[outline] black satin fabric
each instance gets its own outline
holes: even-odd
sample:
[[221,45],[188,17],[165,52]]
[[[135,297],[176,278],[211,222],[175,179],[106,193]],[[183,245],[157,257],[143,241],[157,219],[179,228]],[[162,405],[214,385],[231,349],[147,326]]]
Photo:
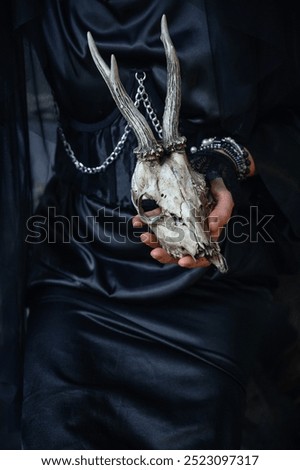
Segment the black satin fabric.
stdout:
[[25,382],[23,412],[23,445],[25,449],[233,449],[240,448],[245,398],[244,387],[253,364],[262,333],[272,314],[272,300],[267,288],[249,287],[239,283],[233,285],[222,283],[215,285],[209,282],[203,284],[201,289],[192,290],[155,306],[120,303],[100,296],[84,295],[80,290],[52,287],[43,289],[32,304],[29,322],[25,363]]
[[[149,249],[139,241],[140,230],[133,230],[130,220],[134,213],[130,198],[130,181],[135,163],[132,150],[137,143],[131,134],[122,153],[103,175],[83,175],[76,171],[58,139],[54,172],[36,210],[37,224],[30,225],[31,265],[29,300],[31,308],[26,356],[23,431],[24,447],[29,448],[187,448],[231,448],[239,446],[244,389],[258,346],[260,337],[272,313],[271,290],[276,284],[276,271],[281,260],[277,244],[265,243],[262,237],[255,237],[257,226],[230,223],[223,250],[229,265],[229,273],[222,277],[214,268],[186,270],[173,265],[162,265],[149,257]],[[60,109],[64,131],[77,157],[88,166],[97,165],[109,155],[122,135],[125,125],[89,55],[86,40],[86,31],[90,29],[105,59],[113,52],[117,57],[124,86],[134,98],[136,87],[134,73],[146,71],[145,85],[156,112],[161,116],[165,95],[166,69],[163,48],[159,38],[159,25],[162,12],[167,14],[170,32],[181,62],[183,90],[181,116],[181,129],[188,139],[188,147],[199,144],[202,138],[217,134],[233,136],[243,143],[251,144],[256,125],[279,103],[284,106],[286,98],[281,73],[273,75],[284,62],[283,54],[271,55],[267,63],[263,60],[268,49],[261,46],[270,39],[251,29],[251,21],[241,23],[238,2],[231,2],[231,16],[222,2],[190,1],[107,1],[44,0],[42,11],[43,62],[46,74]],[[243,185],[244,204],[237,208],[235,215],[248,217],[251,204],[257,204],[263,187],[258,177]],[[280,50],[279,33],[271,44],[272,52]],[[278,26],[280,9],[276,9],[271,21]],[[242,244],[239,237],[246,229],[248,236]]]
[[[205,9],[205,2],[201,0],[195,5],[190,2],[167,0],[163,2],[148,0],[141,2],[137,0],[104,2],[97,0],[81,3],[74,0],[58,1],[46,1],[44,2],[43,19],[43,29],[48,57],[49,75],[57,99],[66,115],[81,122],[94,123],[101,120],[115,110],[115,104],[107,90],[107,87],[96,68],[89,52],[86,37],[87,31],[91,32],[105,60],[109,63],[111,54],[115,55],[119,65],[121,79],[127,89],[132,87],[132,72],[136,70],[151,71],[151,79],[159,100],[160,112],[164,101],[166,86],[166,63],[164,51],[160,36],[160,20],[163,14],[167,16],[170,33],[181,63],[182,77],[182,115],[201,123],[217,119],[219,112],[215,94],[216,88],[209,42],[209,34]],[[55,47],[52,46],[55,37]]]
[[[102,2],[94,0],[84,3],[69,0],[64,2],[56,1],[44,1],[43,30],[47,59],[46,72],[60,108],[65,134],[79,160],[89,166],[96,166],[109,155],[122,135],[125,124],[91,58],[87,47],[86,32],[90,30],[107,61],[113,52],[119,61],[121,77],[133,98],[136,91],[135,73],[147,72],[145,85],[153,106],[160,117],[163,111],[166,81],[166,67],[163,46],[160,40],[160,19],[163,12],[167,15],[170,32],[181,62],[183,88],[182,93],[181,124],[182,132],[188,137],[188,146],[198,145],[204,137],[228,132],[231,136],[239,132],[240,141],[255,118],[256,85],[259,79],[255,73],[255,39],[242,36],[244,43],[240,50],[233,48],[224,53],[230,62],[219,60],[224,68],[215,74],[215,44],[225,40],[233,30],[226,15],[220,18],[216,15],[216,24],[211,26],[212,14],[208,14],[206,2],[161,2],[157,1],[137,2]],[[30,285],[35,287],[45,283],[81,286],[85,289],[119,299],[150,300],[165,298],[190,285],[203,276],[213,278],[218,275],[213,268],[208,270],[187,271],[172,265],[164,266],[149,258],[149,249],[141,245],[139,238],[140,230],[134,231],[129,220],[135,212],[130,200],[131,177],[135,166],[135,158],[132,152],[137,143],[131,134],[120,156],[103,174],[92,176],[77,172],[59,140],[56,155],[56,174],[50,182],[36,212],[43,221],[41,237],[32,226],[33,251],[34,256]],[[239,250],[240,256],[227,257],[231,277],[241,264],[240,259],[250,251],[246,242]],[[216,83],[225,73],[238,83],[230,88],[230,102],[225,102],[225,85]],[[252,49],[252,54],[243,61],[243,84],[239,83],[240,73],[234,68],[244,57],[244,50]],[[235,33],[237,41],[241,34]]]

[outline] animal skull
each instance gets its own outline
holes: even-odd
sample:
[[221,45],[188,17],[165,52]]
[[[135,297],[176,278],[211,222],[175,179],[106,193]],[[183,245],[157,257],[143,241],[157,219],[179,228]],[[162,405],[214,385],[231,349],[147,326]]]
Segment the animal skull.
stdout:
[[[181,101],[181,84],[179,62],[169,34],[165,14],[161,22],[161,39],[164,45],[167,62],[167,90],[163,120],[163,135],[162,142],[157,142],[145,118],[137,109],[125,90],[119,78],[118,69],[115,57],[111,55],[111,68],[108,67],[99,53],[91,34],[88,32],[88,43],[94,62],[106,83],[120,111],[128,122],[135,134],[139,145],[134,151],[137,157],[137,163],[132,179],[132,201],[141,219],[148,224],[156,236],[161,246],[171,255],[175,258],[180,258],[186,255],[191,255],[194,259],[205,257],[222,272],[226,272],[227,268],[225,260],[221,254],[218,243],[210,239],[207,220],[213,205],[213,201],[209,194],[203,175],[195,172],[190,166],[184,149],[186,141],[185,137],[179,135],[179,113]],[[149,199],[154,201],[160,209],[160,215],[149,218],[142,208],[143,201]]]

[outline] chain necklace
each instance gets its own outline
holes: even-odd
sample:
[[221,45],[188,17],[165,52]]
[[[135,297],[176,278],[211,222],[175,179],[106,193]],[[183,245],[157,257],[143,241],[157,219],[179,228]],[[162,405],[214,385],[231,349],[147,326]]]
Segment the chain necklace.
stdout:
[[[124,132],[122,136],[114,149],[101,165],[93,167],[86,166],[76,158],[76,156],[70,144],[67,140],[61,126],[58,127],[58,132],[63,145],[66,152],[77,169],[83,173],[92,174],[104,172],[108,166],[112,164],[120,155],[126,143],[128,136],[131,131],[131,127],[127,124],[124,129]],[[138,83],[138,87],[136,92],[134,105],[139,108],[141,101],[152,124],[160,139],[162,139],[162,127],[156,114],[152,107],[150,100],[145,88],[144,83],[147,74],[143,72],[140,78],[138,73],[135,73],[135,78]]]

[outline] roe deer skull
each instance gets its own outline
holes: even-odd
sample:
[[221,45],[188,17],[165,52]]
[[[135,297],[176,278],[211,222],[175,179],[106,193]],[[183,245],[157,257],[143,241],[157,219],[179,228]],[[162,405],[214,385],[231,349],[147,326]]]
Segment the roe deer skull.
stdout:
[[[209,235],[207,219],[212,209],[213,204],[203,175],[196,172],[190,166],[185,151],[186,138],[179,135],[179,113],[181,101],[181,83],[179,62],[169,34],[165,14],[161,22],[161,38],[165,51],[167,63],[167,91],[163,119],[163,135],[162,142],[157,142],[149,125],[145,118],[138,110],[124,88],[120,80],[115,56],[111,55],[111,67],[109,68],[99,53],[91,34],[88,32],[88,43],[94,62],[106,83],[120,111],[127,121],[136,135],[138,146],[134,151],[137,157],[137,163],[132,179],[132,201],[141,219],[147,223],[156,236],[161,246],[171,255],[175,258],[180,258],[188,254],[195,259],[205,257],[222,272],[226,272],[227,268],[225,260],[221,254],[218,243],[211,240]],[[160,209],[160,214],[149,218],[143,209],[143,201],[151,199]]]

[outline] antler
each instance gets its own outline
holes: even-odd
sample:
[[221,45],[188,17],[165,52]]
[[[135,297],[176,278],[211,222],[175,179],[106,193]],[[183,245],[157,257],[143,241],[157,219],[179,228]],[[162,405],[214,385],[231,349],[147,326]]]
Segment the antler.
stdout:
[[[88,31],[87,36],[89,48],[95,64],[106,83],[120,111],[128,122],[137,137],[138,143],[138,147],[135,151],[138,158],[147,159],[155,159],[160,157],[163,152],[163,148],[156,140],[145,118],[137,109],[121,83],[118,71],[117,63],[113,54],[111,57],[111,68],[109,68],[101,56],[90,32]],[[161,39],[163,43],[165,51],[167,63],[167,91],[163,119],[163,147],[168,152],[182,149],[185,145],[186,140],[185,137],[179,135],[179,115],[181,100],[181,85],[180,68],[175,49],[169,34],[166,17],[164,14],[161,21]]]
[[178,58],[173,44],[169,34],[166,17],[164,14],[161,20],[161,39],[164,46],[167,62],[167,91],[163,119],[163,142],[164,148],[168,151],[173,151],[182,149],[185,146],[186,138],[179,135],[179,114],[181,102],[181,86],[180,67]]
[[138,110],[124,88],[120,80],[117,63],[113,54],[111,57],[111,68],[109,68],[101,56],[90,32],[88,32],[87,36],[89,48],[94,62],[106,83],[119,109],[131,127],[135,134],[138,142],[138,147],[135,151],[138,158],[145,159],[155,159],[160,157],[163,152],[162,146],[158,144],[153,134],[151,129],[143,115]]

